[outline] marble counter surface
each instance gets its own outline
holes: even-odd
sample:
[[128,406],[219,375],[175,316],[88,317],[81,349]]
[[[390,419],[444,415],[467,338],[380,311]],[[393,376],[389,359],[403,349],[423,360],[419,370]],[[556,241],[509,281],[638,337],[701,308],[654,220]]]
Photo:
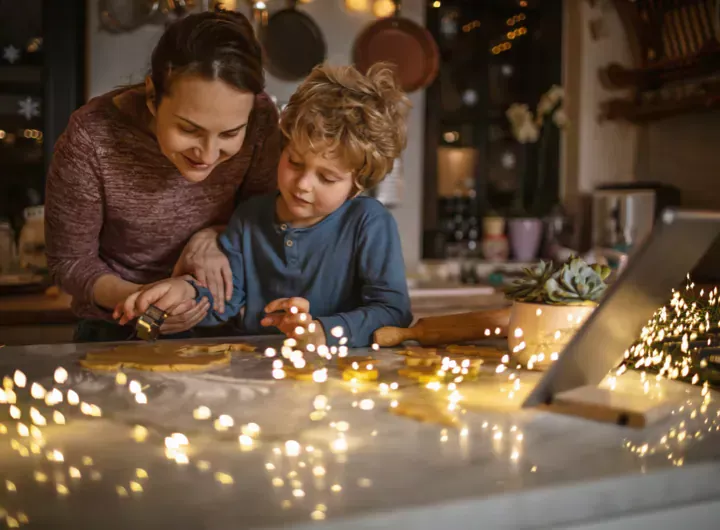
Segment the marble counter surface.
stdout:
[[[164,374],[127,371],[128,381],[139,381],[148,403],[138,404],[127,383],[118,385],[112,373],[90,373],[77,367],[77,359],[88,347],[68,345],[9,347],[0,349],[0,378],[21,370],[28,380],[24,388],[15,387],[18,408],[0,404],[0,515],[6,513],[20,524],[27,519],[30,528],[279,528],[323,525],[333,528],[558,528],[720,499],[720,410],[715,393],[676,383],[652,388],[677,399],[678,407],[666,421],[639,431],[535,410],[520,410],[517,405],[539,375],[509,370],[499,374],[488,364],[475,382],[459,384],[455,399],[449,391],[419,388],[396,374],[404,359],[390,351],[352,351],[351,355],[374,353],[381,370],[380,383],[399,383],[397,390],[374,384],[359,385],[341,381],[332,362],[326,383],[276,380],[271,375],[273,359],[254,354],[236,354],[230,366],[200,374]],[[455,427],[401,417],[391,411],[397,403],[448,403],[457,402]],[[33,382],[62,393],[63,402],[52,405],[31,397]],[[165,439],[181,432],[189,443],[168,451]],[[222,415],[231,416],[234,426],[218,432],[213,423]],[[70,375],[63,384],[52,381],[57,366],[63,366]],[[209,408],[211,418],[198,421],[192,412],[202,405]],[[620,377],[617,384],[640,385],[638,373]],[[250,338],[262,350],[273,340]],[[76,397],[83,405],[68,404]]]

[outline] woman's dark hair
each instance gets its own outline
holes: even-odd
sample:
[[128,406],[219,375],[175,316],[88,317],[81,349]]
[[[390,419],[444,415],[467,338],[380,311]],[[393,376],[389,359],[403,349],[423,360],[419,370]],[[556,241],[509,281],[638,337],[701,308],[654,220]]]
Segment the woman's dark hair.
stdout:
[[255,37],[251,24],[243,14],[227,11],[216,11],[193,14],[172,23],[162,35],[152,54],[150,75],[155,89],[155,104],[159,105],[163,96],[168,93],[174,77],[183,74],[196,74],[208,79],[219,79],[240,90],[245,90],[257,94],[263,91],[265,82],[260,45]]

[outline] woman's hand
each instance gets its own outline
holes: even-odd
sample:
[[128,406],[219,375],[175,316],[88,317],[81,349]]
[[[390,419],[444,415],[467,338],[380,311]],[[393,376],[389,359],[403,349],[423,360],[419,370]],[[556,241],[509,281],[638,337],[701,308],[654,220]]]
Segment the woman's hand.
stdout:
[[221,313],[225,311],[225,301],[231,300],[233,285],[230,264],[226,255],[220,250],[217,240],[218,230],[214,228],[208,228],[195,234],[187,244],[173,271],[173,277],[183,274],[192,274],[198,282],[209,289],[213,296],[213,309]]
[[[127,297],[126,300],[117,305],[113,314],[113,318],[119,318],[119,324],[123,325],[145,313],[151,304],[171,315],[179,315],[195,308],[187,303],[193,302],[196,294],[195,288],[184,278],[172,278],[151,284]],[[175,331],[176,325],[169,328],[174,332],[181,331],[179,328]],[[192,320],[196,319],[198,315],[191,315]]]
[[275,326],[287,336],[306,343],[312,343],[316,345],[325,344],[325,337],[323,328],[320,322],[313,320],[309,312],[310,310],[309,303],[306,299],[298,297],[283,298],[272,301],[265,308],[266,315],[261,321],[261,325],[265,327]]

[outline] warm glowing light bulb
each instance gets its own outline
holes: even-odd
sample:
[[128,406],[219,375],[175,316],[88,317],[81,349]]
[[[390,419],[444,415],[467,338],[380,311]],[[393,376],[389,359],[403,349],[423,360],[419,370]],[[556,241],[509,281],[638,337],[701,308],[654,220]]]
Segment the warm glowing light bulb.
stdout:
[[359,12],[367,12],[369,9],[369,0],[345,0],[345,6],[348,11]]
[[393,15],[395,11],[396,7],[395,3],[391,0],[374,0],[372,11],[375,16],[381,18],[389,17]]

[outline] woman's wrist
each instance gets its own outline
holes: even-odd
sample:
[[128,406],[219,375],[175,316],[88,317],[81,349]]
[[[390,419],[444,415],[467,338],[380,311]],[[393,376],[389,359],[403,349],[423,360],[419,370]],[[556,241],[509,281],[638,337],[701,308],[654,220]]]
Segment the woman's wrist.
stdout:
[[110,274],[106,274],[99,277],[95,282],[93,286],[93,302],[97,305],[106,309],[113,310],[118,303],[122,302],[130,296],[144,287],[143,285],[134,283],[124,280],[118,276]]
[[202,245],[207,244],[208,241],[216,241],[218,236],[225,231],[225,226],[215,226],[200,230],[191,237],[188,243],[188,246]]

